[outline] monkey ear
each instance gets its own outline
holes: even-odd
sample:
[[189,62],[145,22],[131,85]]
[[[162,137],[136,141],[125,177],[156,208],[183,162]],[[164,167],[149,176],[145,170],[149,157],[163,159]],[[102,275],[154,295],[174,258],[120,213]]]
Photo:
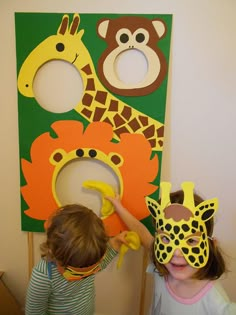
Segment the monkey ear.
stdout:
[[154,19],[153,21],[152,19],[152,23],[159,37],[160,38],[161,38],[165,35],[166,31],[166,26],[164,22],[162,20],[158,19]]
[[98,21],[97,28],[97,33],[98,33],[100,37],[105,38],[106,38],[107,31],[109,23],[110,23],[110,19],[102,19]]

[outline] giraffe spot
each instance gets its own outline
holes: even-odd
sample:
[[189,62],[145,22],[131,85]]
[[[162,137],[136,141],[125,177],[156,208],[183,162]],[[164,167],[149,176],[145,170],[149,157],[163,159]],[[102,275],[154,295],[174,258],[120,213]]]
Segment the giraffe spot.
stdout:
[[169,254],[172,250],[172,247],[168,246],[167,247],[166,249]]
[[168,222],[165,226],[165,228],[168,232],[169,231],[171,230],[171,226]]
[[192,226],[197,229],[198,227],[198,222],[194,220],[192,223]]
[[123,133],[129,133],[128,129],[124,126],[115,130],[114,131],[114,132],[120,139],[120,135]]
[[195,214],[195,216],[198,216],[199,215],[199,211],[196,211]]
[[200,252],[199,248],[197,247],[193,248],[192,247],[192,252],[195,254],[199,254]]
[[182,233],[179,234],[179,238],[181,241],[184,237],[184,234]]
[[202,237],[204,241],[206,238],[206,234],[204,233],[202,233]]
[[115,127],[118,127],[124,124],[125,124],[125,120],[117,113],[114,117],[114,121]]
[[84,108],[81,112],[85,117],[90,118],[93,112],[86,108]]
[[93,78],[89,78],[87,81],[86,90],[89,91],[95,91],[95,86],[94,79]]
[[147,126],[148,124],[148,117],[139,115],[138,118],[139,120],[142,124],[142,126]]
[[191,262],[192,262],[193,264],[196,259],[194,256],[190,255],[188,257]]
[[205,248],[204,253],[205,258],[207,256],[207,252]]
[[92,72],[91,68],[89,64],[88,64],[82,68],[80,69],[87,75],[91,75],[92,73]]
[[103,104],[103,106],[106,102],[107,96],[107,92],[101,91],[97,91],[95,98],[95,100],[101,104]]
[[118,110],[118,101],[116,100],[111,100],[110,102],[109,111],[113,111],[117,112]]
[[155,130],[154,125],[149,126],[147,129],[146,128],[143,132],[144,135],[147,139],[150,138],[154,136],[154,132]]
[[156,139],[150,139],[147,141],[151,144],[150,145],[152,148],[156,146]]
[[154,218],[156,217],[156,215],[155,208],[154,210],[152,205],[148,205],[148,209]]
[[131,108],[127,106],[124,106],[123,111],[122,109],[121,115],[127,120],[129,120],[131,116],[132,112]]
[[203,221],[205,221],[209,219],[212,215],[214,212],[214,210],[212,209],[208,209],[210,210],[205,211],[202,216],[203,217],[201,217]]
[[201,265],[204,261],[203,256],[201,254],[198,258]]
[[191,233],[194,234],[196,231],[196,229],[191,229]]
[[164,248],[165,248],[163,244],[159,244],[159,250],[164,250]]
[[163,137],[164,135],[164,126],[162,126],[158,129],[157,130],[157,137]]
[[203,226],[201,224],[199,228],[202,233],[204,230]]
[[82,104],[86,106],[90,106],[92,104],[93,98],[90,94],[86,93],[85,93],[82,99]]
[[194,266],[197,267],[201,266],[200,265],[198,262],[195,262]]
[[162,255],[163,260],[165,260],[167,256],[166,252],[165,254],[164,252]]
[[163,220],[161,219],[159,219],[159,225],[162,226],[163,226]]
[[140,128],[140,125],[136,118],[134,118],[134,119],[130,121],[128,125],[129,125],[134,132]]
[[178,234],[180,230],[179,226],[174,226],[174,230],[175,234]]
[[203,240],[200,245],[200,247],[202,250],[205,246]]
[[184,254],[188,254],[189,253],[189,249],[184,247],[183,246],[182,250]]
[[175,235],[172,233],[171,232],[170,237],[173,241],[175,239]]
[[186,232],[190,230],[189,226],[187,224],[183,224],[182,227],[182,229]]
[[106,110],[107,109],[103,108],[96,107],[95,110],[94,114],[94,118],[93,121],[101,121],[101,119],[103,115]]
[[174,242],[177,247],[179,244],[179,240],[175,240],[175,242]]

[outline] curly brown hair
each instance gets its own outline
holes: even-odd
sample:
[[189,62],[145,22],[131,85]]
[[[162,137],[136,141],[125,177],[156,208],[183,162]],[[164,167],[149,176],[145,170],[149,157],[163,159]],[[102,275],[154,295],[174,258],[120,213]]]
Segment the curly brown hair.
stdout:
[[41,252],[41,256],[48,260],[58,262],[61,266],[83,267],[88,267],[98,262],[106,252],[109,239],[107,235],[102,221],[92,210],[85,207],[85,206],[74,204],[61,207],[56,211],[49,220],[48,227],[46,233],[46,241],[40,245]]
[[[212,236],[214,227],[214,219],[212,218],[205,222],[208,238],[209,236],[209,256],[207,264],[201,268],[195,273],[194,278],[201,280],[205,279],[214,280],[219,278],[222,274],[226,272],[226,263],[223,257],[222,251]],[[157,261],[154,250],[154,241],[151,250],[151,254],[152,260],[158,272],[162,276],[167,276],[169,272],[165,266]],[[184,198],[184,193],[182,190],[178,190],[178,191],[170,193],[170,199],[171,203],[183,204]],[[194,193],[194,198],[195,206],[199,205],[200,203],[204,201],[198,194]],[[161,199],[157,202],[161,203]]]

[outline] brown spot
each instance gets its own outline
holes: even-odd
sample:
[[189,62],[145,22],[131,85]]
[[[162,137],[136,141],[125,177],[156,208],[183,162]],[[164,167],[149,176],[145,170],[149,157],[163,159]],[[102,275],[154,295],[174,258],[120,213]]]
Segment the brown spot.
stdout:
[[157,136],[159,137],[163,137],[164,135],[164,126],[163,126],[158,129],[157,130]]
[[108,117],[107,117],[102,121],[108,123],[113,126],[112,122],[110,121]]
[[146,138],[150,138],[154,136],[155,132],[155,130],[154,125],[149,126],[147,129],[146,128],[143,132],[143,134],[144,134]]
[[175,221],[177,222],[182,220],[188,221],[193,215],[191,211],[189,209],[184,206],[180,204],[171,204],[171,205],[166,207],[164,210],[164,214],[166,219],[170,219],[171,218]]
[[85,74],[90,75],[92,74],[91,68],[89,64],[88,64],[81,69]]
[[84,108],[81,112],[82,114],[88,118],[90,118],[92,114],[92,111],[88,110],[90,109]]
[[122,133],[129,133],[128,129],[124,126],[118,129],[114,130],[114,132],[119,138]]
[[150,139],[148,140],[152,148],[154,148],[156,145],[156,139]]
[[127,120],[129,120],[131,116],[132,112],[131,108],[127,106],[124,106],[123,111],[122,109],[121,115]]
[[118,165],[121,161],[120,157],[118,155],[114,155],[111,157],[111,161],[116,165]]
[[148,117],[144,116],[138,116],[139,119],[143,126],[147,126],[148,124]]
[[115,127],[118,127],[124,124],[125,124],[125,120],[118,114],[117,113],[114,117],[114,121]]
[[86,91],[87,90],[94,91],[95,89],[94,79],[93,78],[89,78],[87,81]]
[[95,98],[96,101],[102,104],[105,104],[106,103],[107,93],[108,92],[101,91],[97,91]]
[[63,157],[61,153],[57,152],[58,153],[55,153],[53,157],[54,161],[58,162],[62,160]]
[[86,106],[90,106],[93,100],[93,98],[90,94],[86,93],[85,93],[82,99],[82,104]]
[[141,126],[140,125],[136,118],[135,118],[128,123],[128,124],[131,128],[134,132],[135,131],[139,129],[140,129]]
[[118,101],[116,100],[111,100],[110,102],[109,111],[113,111],[117,112],[118,110]]
[[107,109],[103,108],[96,107],[95,109],[93,121],[100,121],[103,115],[106,110]]
[[163,145],[163,141],[161,140],[159,140],[158,143],[161,148]]

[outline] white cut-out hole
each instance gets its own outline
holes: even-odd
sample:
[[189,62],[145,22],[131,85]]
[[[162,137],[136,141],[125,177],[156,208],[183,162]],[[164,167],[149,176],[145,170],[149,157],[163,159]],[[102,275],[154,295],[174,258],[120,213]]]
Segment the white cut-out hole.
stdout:
[[54,60],[46,63],[40,67],[35,76],[33,83],[33,89],[35,97],[40,106],[48,111],[55,113],[62,113],[67,112],[71,110],[78,104],[82,97],[84,90],[82,79],[79,72],[74,65],[68,62],[60,60]]
[[127,50],[118,55],[115,61],[115,70],[120,81],[124,83],[129,85],[133,85],[143,81],[143,80],[147,74],[148,68],[148,64],[147,60],[145,56],[141,51],[134,49],[130,50]]
[[93,210],[98,216],[102,216],[100,212],[102,204],[101,200],[101,195],[99,192],[82,187],[83,182],[87,180],[99,180],[111,185],[118,194],[119,192],[119,182],[117,177],[111,168],[110,168],[104,163],[97,160],[86,158],[83,159],[75,160],[69,163],[62,169],[58,175],[56,183],[56,191],[57,197],[61,205],[70,204],[75,203],[84,205],[89,208]]

